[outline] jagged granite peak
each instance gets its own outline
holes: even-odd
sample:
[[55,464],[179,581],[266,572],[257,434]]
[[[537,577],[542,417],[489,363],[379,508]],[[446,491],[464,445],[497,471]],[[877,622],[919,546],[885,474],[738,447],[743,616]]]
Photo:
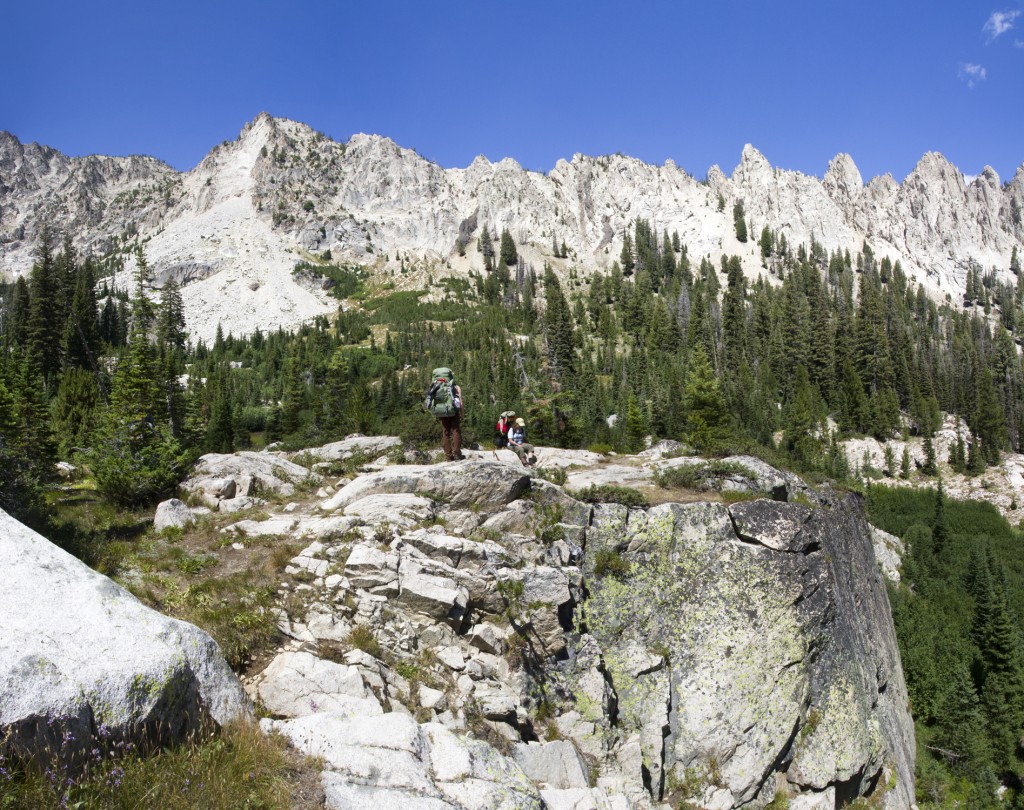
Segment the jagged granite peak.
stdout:
[[[127,273],[134,263],[126,241],[142,241],[158,287],[171,277],[183,282],[186,320],[193,336],[211,338],[219,324],[238,335],[259,328],[290,327],[337,307],[323,290],[291,274],[297,262],[315,260],[330,249],[333,261],[363,264],[405,286],[422,286],[428,274],[464,275],[483,266],[475,242],[484,226],[496,234],[508,227],[524,260],[535,267],[608,269],[620,254],[623,238],[637,218],[648,219],[660,234],[677,232],[692,257],[738,255],[751,278],[764,272],[756,237],[766,225],[793,245],[815,240],[829,250],[858,252],[866,242],[878,256],[901,261],[905,271],[936,297],[960,294],[971,265],[1007,276],[1011,250],[1024,248],[1024,165],[1005,186],[989,167],[970,181],[939,153],[927,153],[901,185],[886,174],[865,184],[850,155],[837,155],[822,179],[776,167],[749,143],[731,177],[713,165],[701,182],[669,160],[659,167],[621,154],[560,159],[548,174],[526,170],[510,157],[493,163],[481,154],[465,168],[445,169],[381,135],[357,134],[341,144],[302,123],[261,113],[243,127],[237,139],[215,147],[194,169],[181,173],[153,158],[73,158],[0,132],[0,273],[18,275],[30,269],[40,226],[45,220],[72,231],[79,252],[100,255],[121,249]],[[731,209],[742,200],[751,238],[744,244],[736,239]],[[568,246],[571,259],[554,258],[552,244]]]
[[825,189],[833,199],[853,200],[859,195],[864,186],[861,174],[852,157],[846,153],[840,153],[831,160],[822,182]]

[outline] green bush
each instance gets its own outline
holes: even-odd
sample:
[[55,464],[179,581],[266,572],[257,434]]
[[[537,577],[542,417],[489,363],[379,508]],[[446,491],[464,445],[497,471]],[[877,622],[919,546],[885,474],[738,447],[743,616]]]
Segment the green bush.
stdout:
[[134,506],[152,503],[171,493],[179,481],[187,460],[178,443],[164,426],[154,427],[142,423],[106,430],[100,437],[91,457],[91,466],[99,491],[112,503],[127,506]]
[[625,578],[630,570],[630,563],[623,557],[621,553],[613,549],[604,548],[597,551],[594,564],[594,574],[598,579],[610,576],[619,579]]
[[631,507],[645,507],[649,505],[649,501],[644,494],[633,488],[613,485],[597,485],[593,484],[588,488],[572,494],[581,501],[592,503],[615,503]]
[[705,491],[709,488],[708,475],[709,471],[707,465],[701,464],[689,464],[670,467],[656,471],[654,478],[656,484],[662,488],[678,488]]

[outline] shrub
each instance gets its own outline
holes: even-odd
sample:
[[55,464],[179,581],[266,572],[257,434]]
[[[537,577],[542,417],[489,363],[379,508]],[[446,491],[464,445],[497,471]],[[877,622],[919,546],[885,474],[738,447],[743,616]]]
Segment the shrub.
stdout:
[[633,488],[613,485],[598,485],[592,484],[589,488],[575,493],[575,497],[582,501],[590,503],[616,503],[630,507],[645,507],[649,505],[648,499],[644,494]]
[[708,469],[706,465],[700,464],[675,466],[659,470],[655,473],[654,480],[659,487],[666,488],[680,488],[704,491],[708,488]]
[[630,563],[623,557],[621,553],[613,549],[604,548],[597,551],[595,556],[594,573],[596,577],[601,578],[610,576],[617,579],[623,579],[630,571]]

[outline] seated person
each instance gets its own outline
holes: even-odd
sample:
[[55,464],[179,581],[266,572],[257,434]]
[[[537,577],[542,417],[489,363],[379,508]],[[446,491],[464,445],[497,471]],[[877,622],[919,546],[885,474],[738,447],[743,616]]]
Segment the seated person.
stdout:
[[509,430],[507,436],[509,449],[514,451],[524,466],[531,466],[536,463],[536,457],[534,454],[534,447],[526,441],[526,436],[525,421],[521,418],[517,418],[512,426]]

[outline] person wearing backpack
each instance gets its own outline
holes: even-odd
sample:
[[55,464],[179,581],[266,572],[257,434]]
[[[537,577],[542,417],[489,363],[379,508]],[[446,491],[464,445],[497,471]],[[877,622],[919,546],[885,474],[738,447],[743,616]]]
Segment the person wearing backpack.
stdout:
[[461,420],[463,404],[461,388],[455,383],[453,371],[446,367],[435,368],[432,374],[432,382],[427,392],[424,407],[440,421],[442,430],[442,442],[446,460],[451,461],[465,459],[461,451]]
[[505,411],[500,414],[499,419],[496,425],[496,431],[495,444],[497,449],[501,449],[508,446],[508,430],[512,427],[514,419],[516,415],[514,411]]

